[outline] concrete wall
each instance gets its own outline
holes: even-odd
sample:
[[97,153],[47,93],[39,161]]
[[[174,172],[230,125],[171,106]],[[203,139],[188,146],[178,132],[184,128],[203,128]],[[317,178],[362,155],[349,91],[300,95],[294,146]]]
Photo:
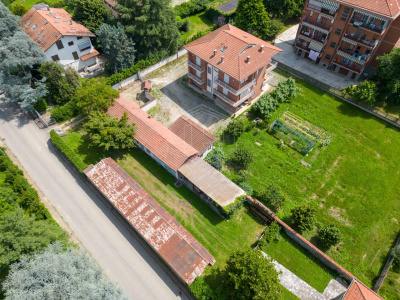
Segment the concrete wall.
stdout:
[[[143,110],[147,112],[149,110],[154,107],[157,103],[157,99],[153,97],[153,99],[147,102],[147,103],[140,107]],[[147,93],[146,94],[147,96]]]

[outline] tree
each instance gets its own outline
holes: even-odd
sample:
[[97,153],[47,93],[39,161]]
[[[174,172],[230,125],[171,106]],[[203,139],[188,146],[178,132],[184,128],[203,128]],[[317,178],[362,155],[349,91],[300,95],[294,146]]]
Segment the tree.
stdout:
[[314,207],[307,205],[302,205],[304,206],[299,206],[294,208],[291,210],[293,222],[298,226],[300,230],[311,230],[313,227],[315,223],[315,218],[316,210]]
[[21,258],[22,255],[34,253],[43,249],[52,242],[61,241],[65,244],[68,242],[68,236],[65,231],[62,230],[57,223],[46,220],[35,220],[35,216],[27,216],[21,208],[17,208],[14,212],[0,216],[0,269],[5,267]]
[[262,118],[265,120],[270,118],[274,112],[275,112],[279,105],[277,101],[275,99],[271,94],[266,94],[262,96],[261,96],[259,100],[254,104],[252,109]]
[[83,25],[92,32],[96,32],[100,27],[104,23],[108,21],[111,16],[111,11],[107,10],[102,0],[74,0],[74,4],[73,17],[75,21]]
[[258,240],[257,244],[261,247],[265,246],[272,242],[277,242],[280,238],[280,225],[275,221],[274,221],[265,229],[263,233],[265,235],[259,240]]
[[377,95],[377,89],[376,85],[373,81],[367,80],[354,87],[352,85],[347,91],[350,96],[356,101],[360,102],[364,102],[370,105],[374,105],[376,101]]
[[275,269],[270,259],[266,257],[258,250],[249,249],[247,250],[238,250],[231,254],[226,264],[227,281],[232,299],[274,300],[279,298],[279,282],[278,273]]
[[268,37],[270,39],[274,39],[277,35],[284,27],[285,26],[283,22],[281,20],[277,19],[271,19],[270,21],[270,25]]
[[284,81],[279,83],[277,88],[274,92],[274,96],[278,103],[282,103],[297,96],[298,86],[297,88],[295,80],[291,77]]
[[284,195],[282,194],[281,190],[278,186],[274,184],[270,184],[267,189],[263,188],[257,191],[256,194],[256,198],[262,202],[266,203],[266,204],[271,206],[275,209],[278,209],[282,207],[286,199]]
[[91,78],[82,81],[82,86],[76,90],[75,97],[75,101],[77,106],[88,114],[93,111],[97,111],[101,110],[105,112],[111,104],[113,104],[115,98],[119,97],[119,92],[108,85],[105,78]]
[[332,247],[330,246],[336,245],[342,240],[342,236],[339,229],[333,224],[330,224],[320,231],[320,241],[321,245],[327,248]]
[[297,17],[301,16],[304,5],[305,0],[264,0],[264,4],[267,9],[268,13],[272,14],[273,17],[276,18],[280,19],[285,20],[292,17]]
[[18,194],[14,192],[12,188],[6,186],[2,186],[0,190],[0,216],[9,213],[13,212],[15,209],[18,197]]
[[135,60],[135,53],[134,44],[131,39],[126,36],[125,30],[122,24],[118,23],[117,26],[111,26],[107,24],[102,24],[100,28],[96,33],[97,35],[104,54],[107,57],[108,61],[107,69],[111,72],[119,72],[130,67],[134,64]]
[[241,119],[236,118],[236,119],[231,120],[226,129],[226,133],[236,138],[240,137],[244,131],[244,126],[245,128],[244,121]]
[[254,157],[253,153],[247,148],[243,146],[236,147],[232,155],[231,160],[238,165],[245,169],[247,168],[249,164],[253,161]]
[[18,17],[12,15],[8,9],[0,1],[0,89],[6,92],[6,99],[10,101],[19,102],[22,108],[26,108],[32,106],[38,100],[47,94],[46,87],[32,76],[30,71],[46,61],[44,53],[33,40],[28,37],[18,25]]
[[24,256],[19,262],[12,265],[9,273],[3,285],[7,299],[13,300],[20,299],[128,299],[123,294],[122,289],[105,277],[103,271],[92,257],[89,256],[86,251],[77,251],[71,247],[64,252],[62,244],[58,243],[54,243],[41,253],[37,253],[32,256]]
[[270,20],[264,6],[262,0],[254,0],[250,1],[246,0],[239,0],[238,5],[236,10],[235,25],[239,28],[245,31],[251,31],[253,35],[262,39],[265,39],[269,34]]
[[171,5],[171,0],[125,0],[117,3],[117,9],[121,14],[121,20],[126,26],[126,31],[133,39],[137,47],[139,55],[139,59],[155,58],[157,56],[175,52],[180,35],[174,11]]
[[15,15],[19,16],[23,16],[28,10],[23,4],[18,3],[14,4],[11,8],[11,12]]
[[214,295],[214,293],[210,286],[200,277],[197,277],[193,283],[189,286],[189,289],[197,299],[202,300],[208,300],[213,299]]
[[86,130],[93,145],[98,146],[105,149],[106,151],[110,149],[114,150],[123,149],[130,149],[134,147],[134,143],[135,141],[133,136],[135,132],[135,124],[128,124],[129,119],[126,112],[119,121],[117,117],[113,117],[100,111],[95,111],[90,113],[88,121],[85,125]]
[[382,98],[388,102],[396,103],[396,104],[400,103],[400,48],[396,48],[391,52],[379,57],[377,57],[378,65],[374,73],[374,80],[377,84],[379,94]]
[[55,62],[51,62],[47,61],[39,68],[39,72],[45,77],[43,79],[46,85],[48,90],[51,97],[52,102],[62,105],[70,101],[74,96],[76,89],[80,87],[81,81],[81,77],[74,68],[68,67],[65,70],[59,65]]

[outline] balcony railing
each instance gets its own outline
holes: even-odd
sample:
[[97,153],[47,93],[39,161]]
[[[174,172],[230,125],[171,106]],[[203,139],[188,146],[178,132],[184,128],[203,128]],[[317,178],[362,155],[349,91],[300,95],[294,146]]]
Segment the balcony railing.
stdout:
[[350,24],[353,24],[354,27],[360,27],[364,28],[373,32],[379,33],[381,34],[384,30],[385,29],[384,26],[376,25],[370,22],[363,22],[359,20],[357,20],[353,18],[353,19],[350,20]]
[[266,72],[266,74],[270,72],[276,68],[278,64],[278,62],[274,62],[276,63],[271,63],[267,66],[266,70],[265,74]]
[[275,76],[275,74],[271,74],[273,75],[265,75],[263,85],[265,85],[271,81]]
[[344,63],[341,60],[340,62],[335,58],[333,62],[333,63],[342,67],[349,70],[359,74],[362,72],[363,68],[357,67]]
[[[303,18],[303,22],[306,23],[310,24],[323,29],[329,32],[333,25],[331,24],[323,24],[319,22],[317,22],[311,19],[306,16],[306,17]],[[330,23],[330,20],[329,21]]]
[[349,54],[352,57],[354,57],[353,61],[359,62],[358,61],[362,62],[366,62],[372,56],[368,54],[360,55],[355,53],[355,52],[345,48],[341,46],[340,46],[338,50],[345,53]]
[[215,79],[215,83],[216,83],[222,87],[227,89],[229,91],[236,96],[238,95],[255,84],[256,82],[254,79],[244,86],[242,87],[238,90],[235,89],[226,83],[218,79]]
[[321,13],[327,15],[335,17],[337,12],[337,9],[336,11],[332,13],[328,10],[319,6],[314,5],[312,4],[308,4],[307,8]]
[[310,48],[307,47],[309,46],[304,46],[303,43],[299,42],[301,43],[296,43],[295,46],[296,47],[300,49],[305,51],[310,52]]
[[327,36],[325,35],[324,37],[316,36],[307,32],[302,30],[301,32],[300,30],[300,35],[304,36],[305,37],[321,43],[324,44],[327,40]]
[[188,65],[194,69],[199,72],[203,72],[205,71],[205,67],[201,67],[194,63],[190,61],[188,61]]
[[235,106],[235,102],[230,99],[225,95],[224,94],[219,92],[218,90],[214,90],[214,92],[213,93],[222,100],[227,103],[231,105],[231,106]]
[[349,40],[353,41],[363,46],[370,47],[368,48],[373,48],[380,42],[377,40],[373,41],[365,40],[366,39],[362,40],[363,39],[359,38],[354,37],[354,34],[347,32],[344,33],[344,38],[348,39]]
[[198,84],[200,85],[204,84],[205,80],[197,77],[198,76],[191,74],[189,71],[188,73],[188,77],[193,80]]

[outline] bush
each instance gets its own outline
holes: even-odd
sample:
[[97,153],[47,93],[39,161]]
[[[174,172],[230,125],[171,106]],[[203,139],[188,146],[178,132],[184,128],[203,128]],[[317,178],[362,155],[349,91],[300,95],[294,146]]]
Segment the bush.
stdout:
[[277,242],[280,238],[280,225],[275,221],[274,220],[264,231],[264,236],[256,243],[261,247],[265,246],[268,244],[272,242]]
[[256,191],[255,195],[256,199],[257,199],[262,202],[275,209],[278,209],[282,207],[286,199],[284,195],[282,193],[279,187],[271,183],[267,189],[262,188],[262,189]]
[[51,130],[50,135],[51,140],[53,143],[67,158],[78,170],[78,171],[82,173],[87,167],[87,166],[77,154],[70,148],[54,130]]
[[248,196],[252,196],[253,192],[253,190],[251,186],[246,182],[241,182],[239,185],[239,187],[243,189],[246,193]]
[[17,3],[13,5],[12,4],[11,11],[14,15],[20,16],[23,16],[27,11],[28,13],[28,10],[25,5],[19,3]]
[[210,286],[200,277],[197,277],[193,283],[189,286],[189,289],[198,300],[209,300],[214,298],[214,293]]
[[342,237],[340,232],[338,228],[333,224],[331,224],[322,229],[320,233],[320,241],[321,245],[327,248],[332,247],[330,246],[337,245],[342,239]]
[[232,161],[243,168],[246,169],[251,162],[253,161],[254,157],[253,153],[250,150],[243,146],[240,146],[235,149],[231,158]]
[[288,100],[297,96],[298,87],[297,87],[294,79],[293,78],[289,78],[284,81],[279,83],[277,88],[274,92],[274,96],[278,103],[282,103]]
[[281,20],[277,19],[271,19],[270,21],[270,25],[268,37],[271,39],[275,38],[276,35],[284,28],[284,24]]
[[230,12],[227,13],[222,11],[217,8],[218,5],[219,7],[219,2],[214,5],[211,5],[206,8],[205,12],[205,16],[211,21],[216,23],[217,22],[219,17],[222,16],[227,20],[234,19],[234,18],[236,14],[236,10],[234,10]]
[[240,209],[243,205],[246,199],[246,196],[240,196],[236,198],[234,202],[226,206],[222,207],[217,204],[215,205],[220,208],[220,211],[223,216],[228,219],[229,219],[236,215]]
[[41,99],[37,101],[34,105],[34,109],[39,112],[43,112],[47,110],[48,106],[45,100],[46,99],[41,98]]
[[246,170],[240,170],[237,175],[237,177],[235,181],[236,183],[247,182],[249,181],[250,177],[250,173]]
[[174,8],[176,15],[182,18],[185,18],[189,16],[194,15],[201,12],[206,9],[206,7],[210,4],[210,0],[189,0],[191,1],[181,3],[180,5],[176,5]]
[[354,87],[355,86],[351,86],[346,90],[348,93],[353,99],[354,100],[358,102],[363,102],[373,106],[376,101],[376,97],[378,96],[378,91],[376,85],[373,81],[366,80],[359,85]]
[[51,117],[55,119],[58,123],[63,122],[69,120],[83,112],[77,107],[76,102],[72,100],[61,106],[59,106],[50,111]]
[[226,133],[231,136],[235,138],[237,138],[241,136],[244,131],[245,127],[243,119],[239,119],[238,118],[231,120],[226,129]]
[[391,255],[393,256],[396,263],[396,264],[400,264],[400,245],[399,245],[395,247],[391,250]]
[[259,116],[263,119],[269,119],[279,106],[278,102],[275,99],[271,94],[268,94],[261,96],[259,100],[253,105],[252,110]]
[[223,163],[224,158],[225,160],[225,155],[221,147],[217,147],[206,156],[205,161],[206,161],[216,169],[220,171],[222,169]]
[[315,216],[316,210],[315,208],[308,205],[302,205],[304,206],[299,206],[292,209],[291,211],[294,224],[301,230],[310,230],[313,228],[315,221]]

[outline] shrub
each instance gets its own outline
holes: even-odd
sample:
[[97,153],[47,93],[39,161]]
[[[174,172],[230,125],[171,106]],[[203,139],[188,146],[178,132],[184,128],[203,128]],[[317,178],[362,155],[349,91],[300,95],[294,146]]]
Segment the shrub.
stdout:
[[188,18],[186,18],[183,24],[182,28],[184,32],[189,32],[191,29],[191,24]]
[[246,169],[251,162],[253,161],[254,157],[253,153],[250,150],[243,146],[240,146],[235,149],[231,158],[232,161],[238,165]]
[[265,246],[268,244],[272,242],[277,242],[280,238],[280,225],[275,221],[274,220],[264,231],[264,236],[256,243],[261,247]]
[[221,3],[217,2],[216,4],[208,6],[205,11],[205,15],[210,21],[214,22],[218,22],[218,18],[221,16],[222,16],[226,19],[224,20],[229,20],[234,18],[236,14],[236,9],[230,12],[224,12],[218,9],[217,7]]
[[220,171],[222,169],[222,165],[223,165],[221,156],[217,155],[218,154],[213,154],[207,161],[216,169]]
[[269,119],[276,110],[278,108],[279,104],[271,94],[267,94],[262,96],[261,96],[259,100],[254,104],[252,108],[254,112],[262,118],[265,119]]
[[243,119],[239,119],[238,118],[231,120],[226,129],[226,133],[231,136],[235,138],[237,138],[241,136],[244,131],[245,127]]
[[363,102],[373,106],[376,101],[376,97],[378,96],[378,91],[376,85],[373,81],[366,80],[359,85],[355,87],[351,86],[346,90],[353,99],[354,100],[358,102]]
[[236,198],[234,202],[226,206],[222,207],[217,204],[215,205],[220,208],[221,213],[225,218],[229,219],[236,215],[240,209],[243,205],[246,199],[246,196],[240,196]]
[[279,187],[271,183],[267,189],[262,189],[257,191],[255,197],[260,201],[265,203],[270,206],[271,206],[275,209],[278,209],[282,207],[286,199],[284,195],[282,193]]
[[214,293],[210,286],[200,277],[197,277],[193,283],[189,286],[189,289],[197,299],[202,300],[209,300],[214,298]]
[[33,106],[36,111],[40,112],[47,111],[45,110],[49,107],[48,106],[46,102],[45,99],[41,98],[41,99],[37,101],[34,105],[35,106]]
[[250,173],[246,170],[240,170],[237,175],[237,177],[235,181],[237,183],[245,182],[249,181],[250,177]]
[[293,78],[289,78],[284,81],[279,83],[277,88],[274,92],[275,99],[279,102],[277,103],[282,103],[288,100],[297,96],[298,87],[297,87],[294,79]]
[[175,6],[174,8],[176,15],[182,17],[180,18],[185,18],[189,16],[194,15],[201,12],[206,9],[207,5],[209,5],[210,1],[211,0],[189,0],[191,1],[181,3],[181,4]]
[[23,16],[28,10],[25,5],[19,3],[17,3],[13,5],[12,4],[11,11],[14,15],[20,16]]
[[77,154],[70,148],[54,130],[51,130],[50,135],[51,140],[53,143],[67,158],[78,170],[78,171],[82,173],[84,169],[86,169],[87,166]]
[[59,106],[55,108],[50,111],[51,117],[54,118],[58,123],[63,122],[69,120],[74,117],[78,115],[82,112],[77,106],[75,102],[75,101],[72,100],[67,103],[61,106]]
[[[0,172],[3,172],[12,167],[13,165],[12,161],[5,155],[1,155],[0,158]],[[3,148],[2,150],[4,150]]]
[[313,228],[315,221],[315,216],[316,210],[314,207],[307,205],[302,205],[304,206],[299,206],[292,209],[291,211],[294,224],[299,227],[300,230],[310,230]]
[[341,233],[340,232],[338,228],[333,224],[331,224],[322,229],[320,233],[320,242],[324,247],[328,248],[334,245],[337,245],[342,239]]
[[272,39],[273,38],[283,29],[284,25],[284,24],[281,20],[277,19],[271,19],[270,22],[269,32],[268,37]]
[[400,264],[400,245],[399,245],[395,247],[391,250],[391,255],[393,256],[396,263],[399,264]]
[[239,185],[239,187],[243,189],[246,193],[248,196],[252,196],[253,192],[253,190],[251,186],[246,182],[241,182]]

